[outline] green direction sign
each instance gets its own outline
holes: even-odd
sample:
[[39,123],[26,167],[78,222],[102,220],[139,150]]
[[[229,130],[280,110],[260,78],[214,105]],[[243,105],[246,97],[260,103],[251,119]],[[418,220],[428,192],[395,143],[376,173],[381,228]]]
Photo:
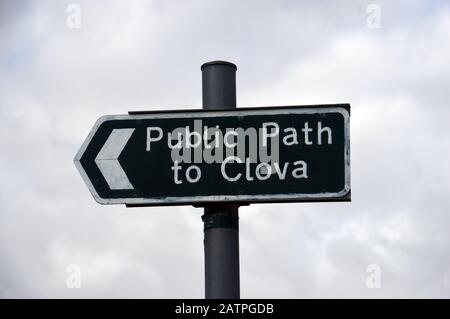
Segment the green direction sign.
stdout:
[[95,199],[102,204],[153,205],[175,205],[220,202],[252,203],[257,202],[285,202],[350,200],[350,160],[349,129],[350,105],[346,104],[327,105],[251,108],[214,111],[197,110],[160,112],[145,112],[137,114],[104,116],[99,119],[74,159],[76,165]]

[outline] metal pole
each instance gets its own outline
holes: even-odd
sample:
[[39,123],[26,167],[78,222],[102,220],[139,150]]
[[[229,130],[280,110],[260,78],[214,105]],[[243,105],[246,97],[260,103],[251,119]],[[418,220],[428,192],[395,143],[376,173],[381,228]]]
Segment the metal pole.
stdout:
[[[238,204],[209,204],[204,206],[204,214],[202,218],[204,225],[205,282],[205,299],[240,299],[239,264],[239,251]],[[214,61],[206,63],[201,66],[202,76],[202,87],[203,109],[236,109],[236,65],[223,61]]]

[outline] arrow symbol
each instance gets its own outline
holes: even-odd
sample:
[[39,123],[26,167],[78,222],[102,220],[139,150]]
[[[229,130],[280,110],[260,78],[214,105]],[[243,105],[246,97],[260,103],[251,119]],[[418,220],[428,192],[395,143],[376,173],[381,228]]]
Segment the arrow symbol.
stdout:
[[133,127],[128,129],[114,129],[111,133],[104,145],[96,157],[95,162],[106,180],[111,190],[134,189],[118,160],[119,157],[135,129]]

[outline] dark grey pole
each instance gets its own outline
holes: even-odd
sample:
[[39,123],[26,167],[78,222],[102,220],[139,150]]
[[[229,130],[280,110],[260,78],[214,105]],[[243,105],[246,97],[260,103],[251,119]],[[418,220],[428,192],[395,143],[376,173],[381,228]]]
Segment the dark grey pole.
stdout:
[[[239,264],[239,246],[238,213],[238,205],[228,204],[209,204],[204,206],[204,214],[202,218],[204,225],[205,282],[205,299],[240,299]],[[201,66],[202,74],[202,87],[203,109],[236,109],[236,65],[223,61],[214,61],[206,63]]]

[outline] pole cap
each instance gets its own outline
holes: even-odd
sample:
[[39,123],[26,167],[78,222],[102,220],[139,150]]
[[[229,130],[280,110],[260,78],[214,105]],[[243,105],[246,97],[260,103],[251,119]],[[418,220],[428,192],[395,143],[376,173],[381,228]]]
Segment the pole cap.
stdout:
[[237,70],[237,66],[233,63],[225,61],[218,60],[216,61],[212,61],[205,63],[201,66],[201,70],[203,70],[203,68],[210,66],[219,65],[223,65],[231,67]]

